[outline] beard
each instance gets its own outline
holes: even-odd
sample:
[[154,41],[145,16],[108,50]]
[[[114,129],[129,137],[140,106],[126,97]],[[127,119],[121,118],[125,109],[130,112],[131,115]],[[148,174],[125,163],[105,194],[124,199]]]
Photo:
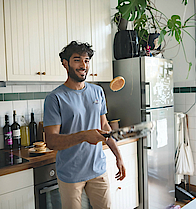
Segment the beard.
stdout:
[[[82,82],[86,80],[87,74],[87,71],[86,74],[86,75],[85,75],[81,77],[78,76],[75,72],[73,68],[69,65],[69,67],[68,76],[72,79],[77,82]],[[86,70],[81,68],[82,69],[76,69],[76,71],[78,71],[82,70],[86,71]]]

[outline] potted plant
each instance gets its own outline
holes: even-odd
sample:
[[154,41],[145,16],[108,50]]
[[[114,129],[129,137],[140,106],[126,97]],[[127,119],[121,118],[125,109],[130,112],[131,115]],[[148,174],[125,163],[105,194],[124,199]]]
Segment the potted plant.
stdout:
[[[186,29],[190,27],[195,27],[195,20],[192,19],[196,14],[193,14],[182,23],[180,15],[173,15],[169,18],[162,12],[156,8],[156,6],[149,0],[118,0],[118,6],[116,7],[118,15],[120,19],[124,19],[128,21],[132,21],[134,26],[134,30],[136,30],[140,41],[138,42],[142,45],[143,44],[149,46],[150,37],[152,33],[158,35],[156,38],[157,44],[154,54],[159,53],[165,51],[166,43],[160,50],[160,44],[164,44],[166,35],[170,37],[174,37],[178,44],[182,46],[185,57],[186,62],[189,64],[189,68],[188,72],[191,70],[192,63],[187,60],[187,58],[183,41],[183,35],[182,37],[183,32],[187,34],[195,41],[195,40],[191,35]],[[188,0],[182,0],[182,5],[187,6]],[[116,21],[113,19],[114,23]]]

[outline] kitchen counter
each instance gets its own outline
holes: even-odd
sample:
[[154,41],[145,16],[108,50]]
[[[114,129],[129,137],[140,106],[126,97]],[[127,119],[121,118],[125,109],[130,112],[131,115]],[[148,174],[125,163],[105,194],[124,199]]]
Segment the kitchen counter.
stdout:
[[[27,162],[20,164],[10,166],[6,166],[0,169],[0,176],[16,172],[24,170],[41,166],[52,163],[56,161],[56,155],[57,151],[53,151],[49,153],[46,153],[42,155],[38,156],[32,156],[34,157],[29,156],[29,154],[28,149],[22,148],[20,151],[16,150],[13,151],[13,154],[21,157],[28,160],[30,162]],[[118,146],[138,141],[138,139],[130,139],[128,138],[117,142]],[[107,145],[103,145],[103,150],[108,149],[108,147]],[[6,152],[6,151],[7,150],[3,151]]]

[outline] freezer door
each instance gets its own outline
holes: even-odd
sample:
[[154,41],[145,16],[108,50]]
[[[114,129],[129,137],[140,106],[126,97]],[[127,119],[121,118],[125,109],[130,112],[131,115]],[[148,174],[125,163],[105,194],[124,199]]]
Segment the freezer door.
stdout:
[[147,209],[164,209],[175,202],[174,197],[175,197],[174,168],[175,170],[174,163],[174,152],[175,154],[174,145],[174,113],[173,106],[169,108],[161,108],[147,111],[147,115],[146,119],[156,121],[156,128],[152,131],[151,135],[147,137],[144,141],[144,157],[146,160],[146,171],[144,171],[144,175],[148,177],[144,183],[144,198],[147,202],[144,208]]
[[142,57],[141,60],[141,84],[144,91],[141,92],[145,95],[143,95],[142,100],[142,104],[143,108],[154,108],[173,105],[173,68],[172,61],[170,60],[157,58],[149,57]]

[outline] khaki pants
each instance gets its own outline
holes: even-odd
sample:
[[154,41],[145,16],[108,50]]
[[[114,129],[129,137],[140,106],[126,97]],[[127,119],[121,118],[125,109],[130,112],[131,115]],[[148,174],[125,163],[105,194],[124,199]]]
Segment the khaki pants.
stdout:
[[83,188],[84,188],[87,195],[93,208],[94,209],[110,209],[111,207],[111,200],[110,195],[109,182],[107,172],[102,175],[93,179],[86,181],[75,183],[65,183],[58,179],[57,178],[60,192],[62,205],[62,209],[81,209],[81,197]]

